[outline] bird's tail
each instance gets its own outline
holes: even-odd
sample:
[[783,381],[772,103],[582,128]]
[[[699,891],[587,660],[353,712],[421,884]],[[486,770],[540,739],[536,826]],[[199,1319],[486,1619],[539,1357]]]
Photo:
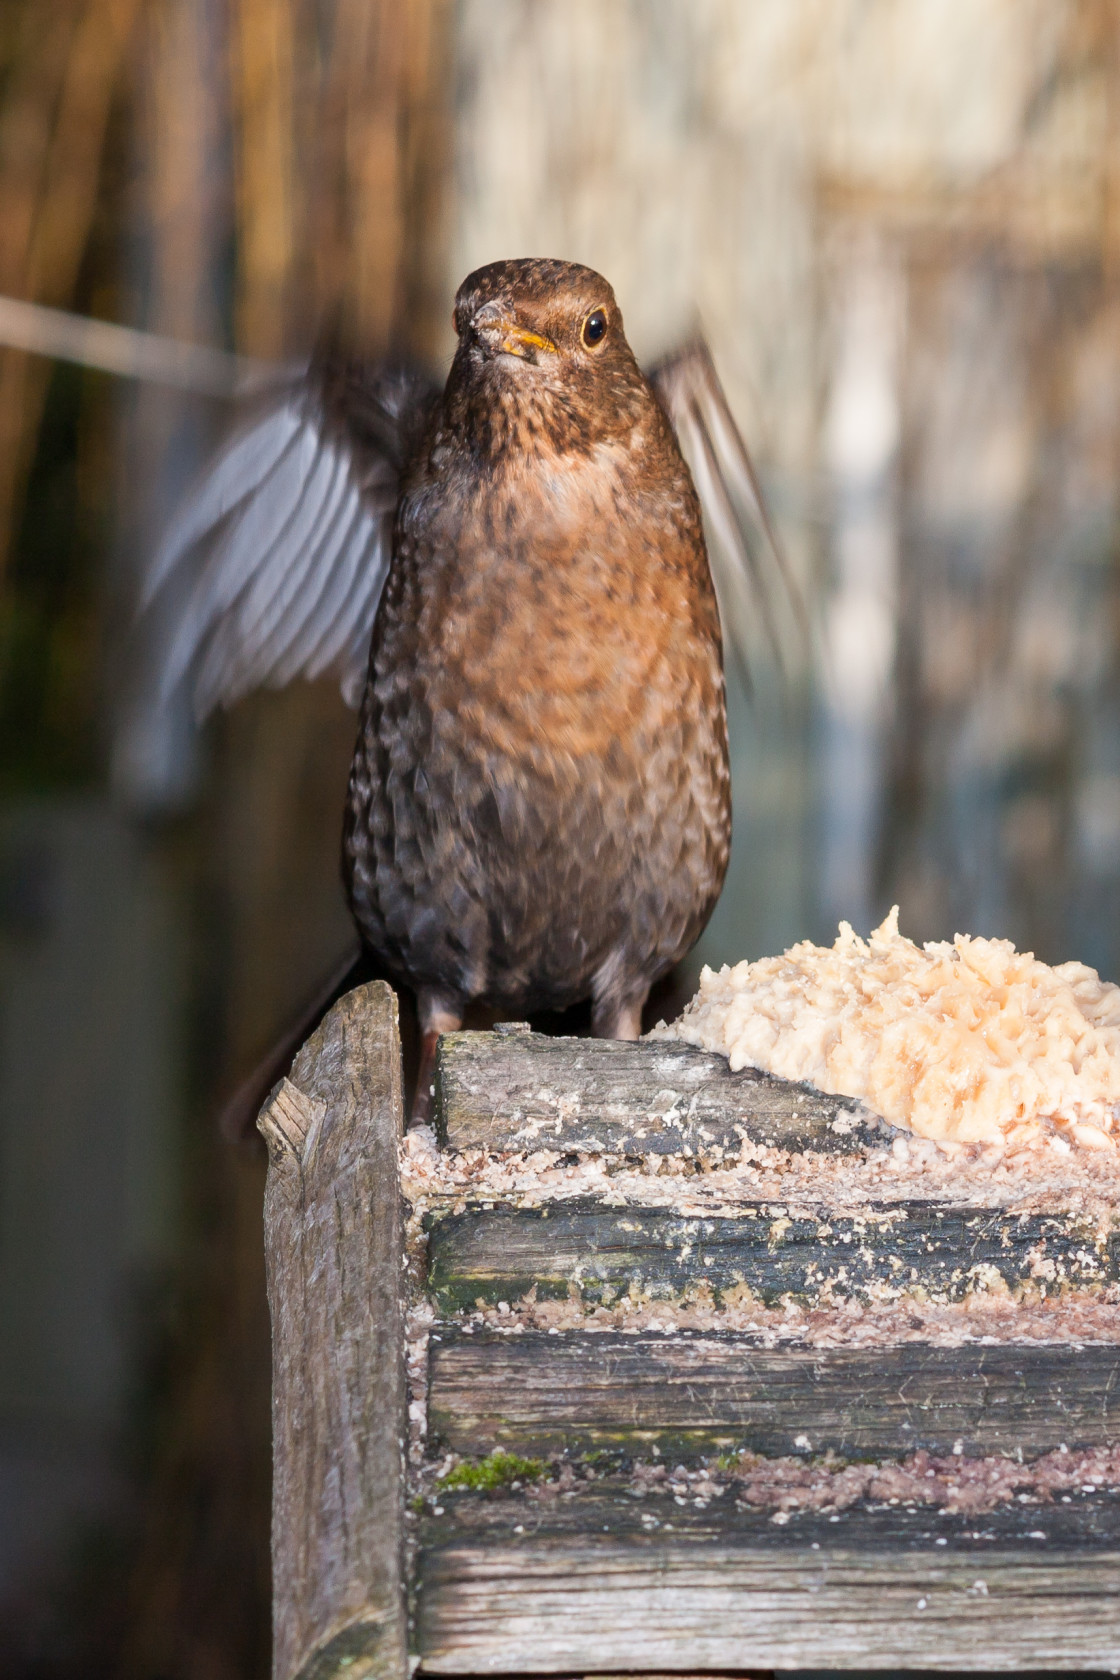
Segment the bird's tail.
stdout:
[[289,1070],[298,1050],[338,999],[366,979],[379,977],[372,973],[372,957],[356,939],[339,960],[312,991],[287,1028],[276,1040],[264,1056],[223,1103],[219,1111],[218,1124],[222,1135],[231,1143],[241,1143],[253,1138],[257,1116],[271,1090]]

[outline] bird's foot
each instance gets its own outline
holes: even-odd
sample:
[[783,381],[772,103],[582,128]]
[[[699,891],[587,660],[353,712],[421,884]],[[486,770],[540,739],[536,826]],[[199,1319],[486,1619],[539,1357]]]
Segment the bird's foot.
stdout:
[[640,1039],[642,1026],[642,1014],[648,994],[647,988],[640,993],[622,1001],[597,1000],[593,1008],[592,1029],[596,1037],[632,1041]]
[[461,1009],[457,1009],[444,998],[422,990],[416,997],[422,1037],[419,1068],[409,1123],[411,1128],[431,1124],[433,1107],[435,1059],[439,1037],[444,1033],[457,1031],[461,1028],[463,1017]]

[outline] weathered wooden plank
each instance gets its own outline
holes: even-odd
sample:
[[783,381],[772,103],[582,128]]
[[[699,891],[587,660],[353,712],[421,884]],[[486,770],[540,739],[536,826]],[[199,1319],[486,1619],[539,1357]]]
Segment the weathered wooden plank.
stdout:
[[402,1249],[397,1149],[403,1123],[396,998],[382,982],[351,991],[326,1017],[262,1112],[258,1123],[269,1147],[265,1232],[273,1347],[274,1494],[273,1498],[274,1680],[328,1680],[335,1675],[402,1680],[407,1671],[403,1562],[403,1437],[405,1405],[401,1295]]
[[885,1144],[892,1129],[855,1112],[853,1103],[752,1070],[732,1074],[726,1059],[681,1043],[663,1042],[631,1044],[580,1038],[555,1038],[528,1033],[463,1032],[443,1036],[437,1050],[434,1115],[440,1139],[454,1148],[547,1149],[632,1155],[675,1154],[735,1158],[751,1143],[798,1150],[856,1153]]
[[871,1348],[766,1347],[752,1334],[622,1334],[610,1331],[472,1333],[445,1323],[432,1338],[429,1365],[429,1430],[440,1443],[462,1453],[485,1454],[497,1445],[527,1454],[608,1448],[643,1453],[654,1443],[665,1453],[716,1452],[739,1446],[769,1455],[834,1452],[846,1458],[887,1457],[923,1448],[939,1453],[1038,1455],[1059,1447],[1104,1445],[1120,1432],[1120,1346],[1008,1345],[946,1347],[917,1343]]
[[1114,1669],[1120,1664],[1120,1504],[1114,1495],[1044,1507],[1009,1506],[979,1517],[860,1507],[832,1516],[806,1512],[777,1527],[765,1512],[737,1510],[729,1496],[701,1512],[662,1501],[581,1493],[569,1499],[446,1497],[444,1515],[424,1521],[418,1570],[416,1646],[425,1673],[606,1672],[626,1669],[873,1668],[961,1670]]
[[535,1287],[538,1300],[566,1298],[574,1292],[587,1302],[608,1304],[625,1295],[672,1301],[705,1285],[718,1301],[730,1292],[771,1303],[787,1297],[810,1303],[870,1298],[887,1290],[918,1291],[935,1300],[958,1301],[976,1290],[1029,1283],[1042,1293],[1120,1280],[1120,1228],[1106,1229],[1081,1213],[1043,1215],[921,1202],[878,1207],[858,1216],[822,1209],[807,1217],[770,1203],[744,1207],[735,1217],[684,1217],[670,1208],[618,1208],[584,1200],[525,1209],[503,1207],[434,1216],[429,1219],[428,1291],[443,1312],[502,1301],[515,1302]]

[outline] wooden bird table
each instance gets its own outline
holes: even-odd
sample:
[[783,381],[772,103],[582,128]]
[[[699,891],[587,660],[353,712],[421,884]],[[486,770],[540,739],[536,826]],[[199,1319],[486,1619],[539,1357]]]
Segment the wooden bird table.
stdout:
[[437,1134],[404,1137],[395,997],[380,983],[345,996],[308,1043],[259,1118],[270,1152],[265,1228],[273,1348],[275,1680],[405,1675],[715,1673],[774,1668],[1104,1669],[1120,1667],[1120,1227],[1112,1211],[1080,1193],[1030,1199],[995,1175],[953,1190],[952,1173],[905,1165],[909,1144],[844,1101],[761,1075],[731,1075],[724,1060],[670,1041],[637,1045],[539,1037],[517,1027],[445,1037],[437,1062]]

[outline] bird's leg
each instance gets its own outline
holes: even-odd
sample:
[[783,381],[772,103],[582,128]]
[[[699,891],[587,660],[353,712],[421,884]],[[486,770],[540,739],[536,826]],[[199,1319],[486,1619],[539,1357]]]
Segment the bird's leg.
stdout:
[[461,1007],[444,994],[422,987],[417,996],[417,1006],[421,1035],[421,1051],[417,1083],[410,1116],[410,1126],[429,1125],[431,1117],[435,1055],[440,1034],[459,1030],[462,1026],[463,1016]]
[[592,1029],[596,1037],[635,1041],[641,1036],[642,1014],[649,991],[648,987],[621,1000],[614,998],[596,999],[593,1006]]

